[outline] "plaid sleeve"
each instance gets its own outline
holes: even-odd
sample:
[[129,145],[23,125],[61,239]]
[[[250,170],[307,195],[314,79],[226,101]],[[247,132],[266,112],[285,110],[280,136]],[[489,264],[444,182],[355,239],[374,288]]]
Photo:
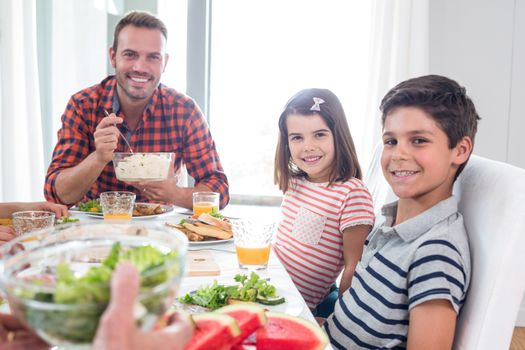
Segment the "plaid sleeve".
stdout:
[[80,109],[72,96],[62,117],[62,126],[57,135],[58,140],[53,153],[52,159],[47,172],[44,189],[44,193],[46,200],[58,203],[62,203],[55,190],[55,182],[57,177],[61,170],[75,166],[88,156],[90,152],[89,148],[90,140],[88,133],[88,127],[81,116]]
[[429,300],[442,299],[449,300],[457,314],[464,301],[467,290],[469,277],[468,270],[458,249],[452,242],[442,239],[434,239],[422,243],[415,252],[414,261],[410,266],[408,272],[408,287],[409,309]]
[[202,184],[209,188],[213,191],[221,194],[220,208],[224,208],[229,203],[229,190],[228,181],[223,169],[213,140],[209,129],[198,107],[194,103],[185,124],[186,132],[185,143],[183,149],[183,156],[188,172],[195,180],[195,185]]
[[340,231],[343,232],[346,228],[357,225],[368,225],[373,226],[375,217],[374,214],[373,202],[370,194],[365,184],[361,181],[357,179],[351,179],[352,188],[348,193],[343,204],[342,212],[340,222]]

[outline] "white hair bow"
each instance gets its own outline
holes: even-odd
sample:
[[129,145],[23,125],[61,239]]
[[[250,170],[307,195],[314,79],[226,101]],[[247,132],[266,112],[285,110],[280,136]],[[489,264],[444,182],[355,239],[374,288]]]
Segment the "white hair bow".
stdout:
[[326,102],[322,99],[317,97],[313,97],[313,99],[314,103],[310,109],[312,111],[320,111],[320,104]]

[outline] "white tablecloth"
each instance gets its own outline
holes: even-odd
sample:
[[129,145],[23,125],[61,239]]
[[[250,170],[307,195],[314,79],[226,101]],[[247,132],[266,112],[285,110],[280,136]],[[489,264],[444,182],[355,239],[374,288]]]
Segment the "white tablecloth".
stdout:
[[[190,243],[189,250],[209,250],[220,268],[220,276],[213,276],[185,277],[183,278],[179,295],[186,293],[195,289],[202,285],[208,285],[215,279],[222,283],[234,283],[233,276],[239,273],[250,273],[246,270],[239,269],[234,247],[232,241],[218,244],[203,244],[193,245]],[[271,284],[276,286],[278,294],[286,297],[286,303],[279,306],[269,307],[273,310],[283,312],[309,320],[316,323],[315,319],[281,263],[273,253],[270,254],[270,259],[267,270],[256,271],[263,278],[267,278]],[[254,217],[258,215],[262,215],[274,217],[277,222],[279,218],[279,208],[275,208],[252,206],[240,206],[230,205],[223,212],[224,215],[237,218],[242,217]],[[156,223],[175,222],[188,215],[188,210],[181,208],[176,208],[173,212],[165,214],[149,219],[134,219],[134,222],[152,222]],[[75,213],[71,216],[78,217],[82,221],[100,222],[101,218],[94,218],[88,215]],[[325,349],[332,349],[328,345]]]

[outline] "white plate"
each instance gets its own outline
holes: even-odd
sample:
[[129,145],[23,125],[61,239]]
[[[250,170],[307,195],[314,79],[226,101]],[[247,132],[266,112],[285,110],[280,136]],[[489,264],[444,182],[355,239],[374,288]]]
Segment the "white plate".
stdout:
[[[174,210],[173,206],[163,205],[161,205],[164,210],[165,210],[163,213],[159,214],[149,215],[137,216],[133,216],[134,221],[135,220],[144,220],[156,218],[171,212]],[[70,207],[69,211],[76,213],[86,214],[88,216],[101,219],[103,218],[103,214],[102,213],[98,213],[81,211],[75,206],[71,208]],[[148,205],[155,206],[158,204],[150,203],[145,203],[140,202],[135,204],[143,204]]]
[[[296,295],[291,292],[281,289],[274,284],[271,281],[269,282],[276,286],[276,291],[277,295],[285,297],[285,302],[281,304],[277,305],[266,305],[258,303],[254,303],[262,308],[271,311],[279,312],[294,316],[298,316],[302,313],[304,306],[300,295]],[[189,288],[189,285],[183,285],[179,294],[179,296],[182,296],[193,291],[194,291],[202,285],[211,285],[212,282],[203,284],[197,286],[193,284],[193,288]],[[228,285],[234,284],[235,282],[232,277],[230,278],[225,278],[221,277],[217,279],[219,284]]]
[[219,240],[215,240],[197,241],[189,241],[189,245],[192,246],[210,245],[210,244],[214,245],[215,244],[220,244],[224,243],[233,242],[233,238],[229,238],[231,239]]

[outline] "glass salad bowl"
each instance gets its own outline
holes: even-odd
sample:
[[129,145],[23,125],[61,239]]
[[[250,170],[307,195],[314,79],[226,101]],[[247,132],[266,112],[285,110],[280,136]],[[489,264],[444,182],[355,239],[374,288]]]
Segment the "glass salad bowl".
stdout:
[[159,225],[115,224],[87,224],[73,223],[26,234],[0,247],[0,287],[12,313],[51,345],[76,349],[89,348],[97,329],[98,322],[109,301],[110,292],[109,288],[112,272],[119,261],[132,262],[140,273],[140,291],[134,311],[137,324],[144,330],[151,330],[158,320],[173,303],[184,271],[185,258],[188,242],[183,234]]
[[158,181],[162,181],[168,178],[170,165],[174,162],[174,153],[165,152],[167,153],[125,153],[115,152],[113,162],[117,179],[124,182]]

